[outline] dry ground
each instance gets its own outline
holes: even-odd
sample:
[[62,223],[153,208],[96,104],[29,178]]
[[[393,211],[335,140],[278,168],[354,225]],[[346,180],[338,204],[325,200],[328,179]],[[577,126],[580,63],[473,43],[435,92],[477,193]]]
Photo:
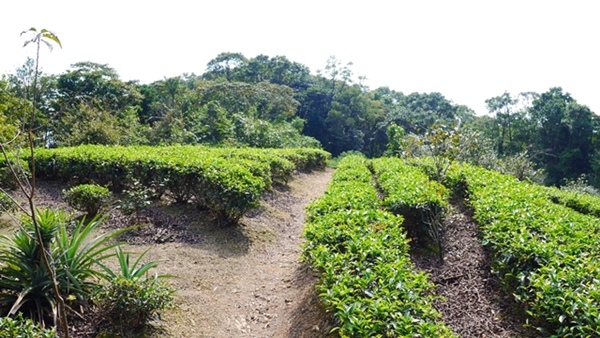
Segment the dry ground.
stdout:
[[[131,244],[125,246],[127,250],[139,253],[149,250],[144,260],[164,260],[154,272],[178,276],[168,281],[177,290],[175,300],[176,308],[163,314],[162,322],[157,325],[160,330],[152,336],[159,337],[326,337],[332,327],[331,318],[320,308],[315,292],[316,277],[308,267],[299,262],[301,237],[304,223],[304,209],[307,204],[324,193],[331,178],[332,169],[308,173],[299,173],[284,186],[278,186],[264,196],[261,208],[250,212],[236,226],[220,227],[204,212],[188,205],[154,206],[142,213],[139,221],[149,225],[120,238]],[[68,209],[61,197],[63,186],[57,182],[38,182],[37,205]],[[130,219],[114,210],[102,226],[101,232],[125,226]],[[78,336],[91,336],[81,331],[94,331],[89,328],[80,328]]]
[[481,244],[481,233],[469,210],[460,199],[456,198],[444,222],[446,233],[444,260],[441,264],[437,255],[419,253],[411,256],[418,269],[428,273],[436,286],[436,293],[446,299],[436,301],[435,306],[441,313],[443,321],[456,333],[461,337],[495,337],[499,338],[518,337],[536,337],[540,334],[531,329],[524,329],[524,315],[513,300],[511,296],[502,291],[500,280],[490,271],[491,255]]
[[135,245],[135,249],[141,251],[151,246],[148,256],[152,259],[168,259],[160,266],[160,272],[179,276],[171,282],[177,290],[177,309],[166,314],[163,318],[166,333],[173,337],[322,337],[331,327],[327,316],[320,308],[314,294],[316,278],[308,268],[299,262],[301,235],[303,230],[305,206],[324,192],[331,178],[332,170],[300,174],[284,187],[278,187],[264,197],[262,208],[244,217],[238,227],[216,228],[201,218],[195,221],[192,213],[184,212],[197,240],[190,244],[176,241],[161,244]]

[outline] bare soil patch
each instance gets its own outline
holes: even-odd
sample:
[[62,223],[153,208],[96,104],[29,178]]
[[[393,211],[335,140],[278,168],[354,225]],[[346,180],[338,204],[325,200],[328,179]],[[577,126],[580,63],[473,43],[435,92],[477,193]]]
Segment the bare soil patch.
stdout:
[[[320,307],[315,295],[315,285],[317,278],[306,266],[299,262],[301,237],[304,223],[304,209],[307,204],[324,193],[331,178],[332,170],[309,173],[301,173],[285,186],[279,186],[264,196],[261,208],[246,215],[238,226],[223,228],[212,225],[202,218],[196,219],[193,213],[182,212],[188,218],[190,231],[199,236],[196,243],[171,242],[153,246],[149,259],[170,259],[161,266],[161,272],[179,276],[172,284],[178,289],[177,302],[179,308],[164,315],[164,327],[169,335],[175,337],[323,337],[332,328],[330,317]],[[148,245],[137,246],[143,251]]]
[[445,219],[446,235],[446,251],[444,262],[440,262],[437,255],[419,253],[412,255],[413,260],[418,268],[430,274],[430,278],[436,286],[436,293],[446,299],[437,301],[434,305],[442,314],[442,320],[456,333],[461,337],[539,337],[534,331],[524,328],[524,316],[510,296],[503,292],[498,277],[492,274],[490,266],[491,256],[481,244],[481,238],[477,223],[473,220],[469,211],[460,200],[455,200],[452,209]]
[[[333,326],[331,316],[322,309],[315,294],[315,284],[318,278],[307,266],[299,262],[304,222],[304,207],[325,192],[334,170],[328,169],[310,173],[299,173],[284,186],[277,186],[263,197],[261,208],[250,212],[235,226],[221,227],[206,212],[189,205],[155,205],[140,214],[137,221],[146,225],[125,235],[121,239],[127,241],[126,250],[140,253],[150,249],[144,260],[163,260],[155,273],[178,276],[169,281],[176,290],[175,303],[177,307],[164,313],[156,337],[326,337]],[[66,187],[58,182],[38,182],[37,202],[39,206],[69,209],[62,200],[62,189]],[[130,218],[121,214],[118,210],[113,210],[100,231],[108,231],[128,225]],[[88,326],[83,331],[92,332]]]

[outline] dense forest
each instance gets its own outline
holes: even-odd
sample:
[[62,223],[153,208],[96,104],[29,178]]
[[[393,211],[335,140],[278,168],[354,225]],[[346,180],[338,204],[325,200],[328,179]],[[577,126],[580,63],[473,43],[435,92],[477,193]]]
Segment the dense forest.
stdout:
[[335,155],[356,150],[370,157],[378,157],[387,152],[405,153],[421,150],[442,134],[449,140],[453,140],[457,158],[553,185],[562,185],[577,181],[600,187],[600,153],[596,151],[599,141],[600,119],[586,106],[579,103],[568,93],[557,87],[542,93],[504,93],[486,100],[489,114],[477,117],[469,107],[456,104],[439,93],[402,93],[386,87],[370,89],[354,76],[350,66],[331,56],[323,70],[313,73],[304,65],[282,56],[271,57],[264,55],[249,58],[239,53],[221,53],[208,63],[203,75],[188,73],[147,84],[121,80],[117,71],[105,64],[79,62],[63,73],[54,75],[41,72],[36,85],[40,97],[33,98],[35,62],[30,58],[12,74],[0,77],[0,135],[6,141],[29,121],[22,112],[35,103],[38,113],[35,123],[38,146],[59,147],[83,144],[136,145],[196,144],[265,147],[321,147]]

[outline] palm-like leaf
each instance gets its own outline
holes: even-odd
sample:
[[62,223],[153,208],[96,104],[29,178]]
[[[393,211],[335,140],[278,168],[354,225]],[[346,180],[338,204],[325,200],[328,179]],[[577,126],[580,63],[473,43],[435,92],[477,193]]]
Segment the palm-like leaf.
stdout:
[[92,233],[103,220],[103,217],[96,217],[87,223],[84,219],[78,223],[70,236],[65,227],[59,229],[56,239],[56,247],[53,255],[57,261],[57,278],[61,284],[61,288],[64,292],[78,297],[81,299],[86,299],[96,286],[95,278],[105,278],[101,270],[97,268],[96,264],[104,268],[101,261],[116,254],[108,251],[120,244],[117,242],[108,242],[129,229],[122,229],[114,232],[106,233],[94,238],[90,239]]
[[[120,276],[116,274],[113,270],[104,265],[100,264],[106,273],[104,276],[107,281],[111,281],[119,277],[123,277],[130,280],[136,280],[143,276],[151,269],[157,266],[161,261],[159,260],[147,262],[140,265],[142,259],[149,250],[144,251],[141,255],[140,254],[133,264],[130,264],[130,253],[123,252],[123,250],[118,246],[115,254],[119,262]],[[160,275],[159,277],[173,277],[169,275]]]
[[[50,260],[56,275],[61,297],[74,296],[80,302],[85,302],[96,289],[98,278],[107,278],[103,272],[105,266],[101,264],[102,260],[116,254],[110,250],[120,243],[110,241],[128,229],[106,233],[92,238],[94,231],[104,218],[97,217],[88,222],[85,219],[76,224],[70,235],[67,229],[67,223],[64,213],[45,210],[37,211],[39,227],[44,229],[44,243],[51,255]],[[41,259],[40,253],[42,249],[33,235],[30,224],[25,224],[12,238],[0,235],[0,315],[7,315],[22,311],[35,320],[42,323],[49,318],[56,318],[56,296],[53,289],[53,281]],[[51,234],[52,238],[46,238]]]
[[53,46],[46,40],[50,40],[59,45],[60,48],[62,48],[62,44],[56,34],[46,29],[42,29],[38,32],[36,28],[33,27],[28,30],[22,32],[21,35],[25,34],[30,33],[32,34],[32,38],[24,42],[24,47],[30,43],[34,43],[38,44],[42,42],[48,46],[52,50]]
[[24,312],[37,321],[42,322],[45,317],[51,315],[54,302],[52,290],[52,283],[47,271],[39,260],[39,249],[35,240],[24,231],[19,231],[12,240],[4,235],[0,239],[1,250],[0,248],[0,261],[4,263],[0,270],[0,308],[4,315],[13,314],[18,311]]

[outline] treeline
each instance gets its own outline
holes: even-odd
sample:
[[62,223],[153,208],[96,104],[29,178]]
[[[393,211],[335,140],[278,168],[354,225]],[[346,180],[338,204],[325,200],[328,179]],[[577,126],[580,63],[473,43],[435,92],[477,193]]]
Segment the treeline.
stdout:
[[[438,93],[405,95],[387,88],[371,90],[354,81],[350,65],[344,65],[337,59],[331,58],[322,72],[313,75],[308,68],[283,56],[271,57],[262,55],[249,59],[238,53],[222,53],[208,63],[204,75],[186,74],[146,84],[121,80],[116,70],[106,65],[89,62],[74,63],[69,70],[57,75],[41,74],[38,85],[39,95],[36,103],[38,110],[37,127],[40,145],[55,146],[72,146],[82,144],[219,144],[267,147],[302,146],[321,146],[335,155],[350,150],[362,151],[371,156],[379,156],[387,145],[386,127],[392,123],[401,124],[407,131],[424,131],[435,120],[473,119],[473,114],[467,107],[455,105]],[[2,78],[2,101],[7,102],[0,110],[8,125],[18,125],[27,106],[33,102],[34,61],[29,59],[22,67]]]
[[424,135],[433,125],[472,131],[476,136],[483,155],[498,159],[525,158],[537,169],[544,169],[547,184],[561,184],[584,175],[596,186],[600,186],[600,157],[595,150],[598,142],[598,117],[560,88],[551,88],[547,93],[524,93],[514,96],[508,93],[486,100],[490,115],[479,117],[469,108],[452,102],[439,93],[419,93],[405,94],[386,87],[371,89],[363,85],[361,78],[356,79],[350,66],[333,57],[328,60],[323,70],[313,73],[305,66],[281,56],[271,57],[264,55],[248,58],[238,53],[221,53],[207,64],[205,73],[198,75],[191,73],[146,84],[121,80],[117,72],[107,65],[88,62],[74,63],[69,70],[57,75],[41,74],[37,87],[39,95],[33,98],[34,60],[29,60],[13,74],[7,74],[0,79],[0,134],[6,140],[25,127],[26,116],[34,103],[39,111],[35,124],[38,145],[52,147],[71,146],[83,144],[156,145],[187,144],[268,147],[321,147],[335,155],[349,151],[359,151],[370,157],[380,157],[388,148],[390,126],[399,126],[409,135]]

